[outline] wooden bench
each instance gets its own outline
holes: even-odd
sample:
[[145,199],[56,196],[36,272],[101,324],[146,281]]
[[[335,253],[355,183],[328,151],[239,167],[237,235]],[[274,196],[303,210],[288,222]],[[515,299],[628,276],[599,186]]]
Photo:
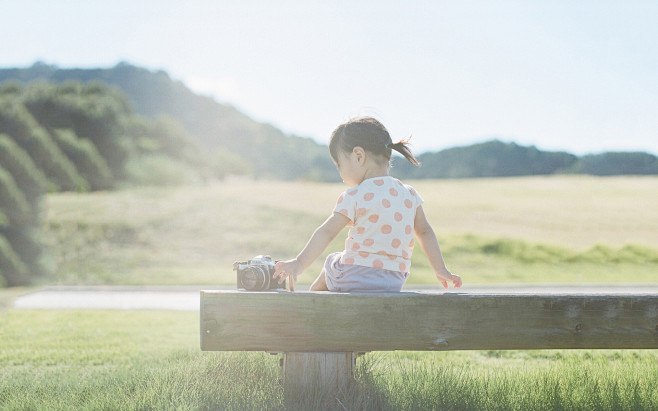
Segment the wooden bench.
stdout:
[[312,383],[339,388],[353,377],[354,352],[404,350],[442,351],[450,350],[572,349],[658,349],[658,294],[629,295],[625,294],[487,294],[412,292],[389,293],[257,292],[235,291],[201,291],[200,324],[202,351],[260,351],[283,353],[284,386],[304,387]]

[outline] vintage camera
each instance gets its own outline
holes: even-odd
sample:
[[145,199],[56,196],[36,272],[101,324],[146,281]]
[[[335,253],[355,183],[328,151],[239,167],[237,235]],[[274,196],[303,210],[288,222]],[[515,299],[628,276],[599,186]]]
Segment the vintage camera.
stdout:
[[278,289],[286,289],[285,281],[279,284],[277,279],[272,278],[275,272],[275,263],[269,255],[259,255],[247,261],[239,261],[234,263],[233,268],[237,273],[237,288],[249,291],[264,291]]

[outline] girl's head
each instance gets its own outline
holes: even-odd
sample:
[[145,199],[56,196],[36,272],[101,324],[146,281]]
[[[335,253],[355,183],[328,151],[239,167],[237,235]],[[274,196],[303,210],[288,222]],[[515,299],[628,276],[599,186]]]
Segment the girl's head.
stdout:
[[338,166],[340,153],[346,155],[352,152],[355,147],[360,147],[372,156],[377,161],[382,164],[390,164],[392,150],[396,150],[414,165],[420,165],[407,146],[409,139],[401,140],[395,143],[393,143],[389,133],[385,127],[377,120],[371,117],[356,117],[338,126],[331,135],[329,146],[331,158]]

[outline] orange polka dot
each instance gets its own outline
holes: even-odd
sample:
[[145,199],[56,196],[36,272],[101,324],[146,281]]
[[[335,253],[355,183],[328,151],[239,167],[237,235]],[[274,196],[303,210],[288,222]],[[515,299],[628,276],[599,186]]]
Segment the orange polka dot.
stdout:
[[400,271],[402,272],[406,272],[406,264],[404,263],[400,263],[399,266]]
[[391,260],[395,260],[397,257],[396,255],[388,254],[388,258]]
[[382,204],[385,208],[389,208],[391,205],[390,201],[388,199],[384,199],[382,200]]
[[349,213],[347,209],[341,209],[339,212],[339,213],[344,215],[348,217],[349,217]]
[[391,188],[389,191],[392,196],[396,196],[398,195],[398,191],[394,188]]
[[409,247],[413,247],[415,243],[415,239],[414,241],[413,237],[409,244]]
[[359,253],[358,253],[361,257],[366,258],[370,255],[370,253],[365,251],[359,251]]
[[384,180],[380,179],[379,179],[372,181],[378,186],[382,186],[384,184]]
[[390,225],[386,224],[381,227],[381,231],[383,234],[387,234],[391,233],[392,229],[392,227]]
[[402,241],[397,238],[396,238],[392,240],[391,244],[393,248],[397,248],[400,247]]
[[402,257],[406,259],[410,258],[409,257],[409,255],[406,250],[402,250]]
[[361,226],[357,228],[357,233],[359,234],[363,234],[365,232],[366,228]]
[[354,190],[348,191],[347,194],[352,196],[357,194],[358,193],[358,189],[356,189]]
[[412,196],[416,196],[416,193],[414,189],[412,188],[410,188],[409,191]]
[[368,219],[370,222],[375,223],[379,220],[379,216],[376,214],[372,214],[374,215],[371,215]]
[[344,259],[345,264],[351,265],[354,264],[354,258],[350,257],[348,257]]
[[412,208],[413,204],[413,202],[409,199],[405,199],[404,203],[407,208]]
[[364,216],[367,212],[368,211],[364,208],[361,208],[357,209],[356,215],[359,216]]
[[398,222],[399,222],[403,219],[403,215],[401,213],[397,212],[396,212],[394,216],[394,219]]
[[372,238],[368,238],[364,240],[363,243],[364,246],[368,246],[368,247],[373,245],[374,244],[374,240]]
[[367,201],[369,201],[373,199],[374,197],[374,193],[366,193],[364,196],[364,200]]
[[381,255],[385,255],[383,256],[387,255],[387,252],[382,250],[383,251],[379,251],[375,254]]
[[377,268],[381,268],[380,269],[384,267],[383,262],[380,260],[377,259],[373,261],[373,267]]
[[409,235],[412,233],[413,229],[410,224],[405,227],[405,232],[408,236]]
[[343,195],[340,195],[340,196],[337,201],[338,205],[339,204],[343,201],[344,198]]
[[355,251],[359,250],[360,248],[359,244],[358,243],[354,243],[352,247],[352,250]]

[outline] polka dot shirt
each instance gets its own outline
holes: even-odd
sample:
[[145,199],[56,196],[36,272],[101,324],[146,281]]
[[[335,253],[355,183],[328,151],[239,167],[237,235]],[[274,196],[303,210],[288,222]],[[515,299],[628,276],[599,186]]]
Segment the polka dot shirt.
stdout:
[[351,221],[351,225],[340,262],[348,265],[353,264],[402,272],[409,272],[412,252],[414,245],[414,221],[417,207],[423,203],[422,198],[413,188],[390,176],[366,179],[360,184],[342,193],[338,199],[334,211],[348,217]]

